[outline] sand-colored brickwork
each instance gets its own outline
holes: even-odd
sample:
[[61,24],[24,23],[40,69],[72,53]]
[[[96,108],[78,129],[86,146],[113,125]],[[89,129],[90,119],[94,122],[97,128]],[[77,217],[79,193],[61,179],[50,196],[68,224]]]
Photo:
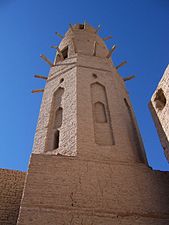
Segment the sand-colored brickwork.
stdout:
[[169,172],[163,172],[153,171],[142,163],[132,163],[112,162],[112,160],[97,160],[96,157],[89,160],[84,160],[77,157],[56,156],[56,155],[33,154],[30,163],[30,168],[23,200],[20,217],[18,223],[20,225],[81,225],[146,225],[169,225],[169,206],[168,202],[169,196]]
[[24,185],[25,176],[25,172],[15,171],[14,170],[0,169],[0,225],[16,225],[16,223],[19,211],[20,203]]
[[162,145],[166,156],[169,162],[169,64],[165,71],[163,76],[160,81],[153,95],[149,104],[150,110],[152,114],[160,139]]
[[[107,152],[107,154],[96,155],[99,157],[111,157],[112,159],[125,161],[126,160],[139,161],[146,162],[144,150],[128,94],[125,89],[125,85],[123,80],[118,73],[110,58],[105,57],[109,52],[102,39],[88,25],[87,30],[75,29],[73,32],[69,30],[60,44],[60,49],[64,49],[67,45],[69,46],[68,57],[62,62],[58,62],[57,66],[51,68],[43,96],[37,128],[34,142],[33,151],[36,154],[42,153],[49,154],[73,156],[80,154],[89,159],[96,152]],[[59,148],[53,148],[55,139],[56,129],[53,125],[58,108],[62,108],[62,125],[58,128],[59,134]],[[102,105],[105,112],[105,121],[96,121],[96,112],[95,108],[98,103]],[[61,100],[53,104],[53,100],[61,88],[63,90]],[[96,56],[93,56],[93,44],[97,40]],[[76,44],[77,54],[73,46],[72,38]],[[125,147],[126,151],[122,151]]]
[[125,88],[125,83],[109,57],[109,51],[103,41],[92,27],[86,24],[72,26],[65,35],[59,46],[60,50],[55,59],[56,65],[51,67],[44,91],[32,153],[17,225],[124,225],[169,225],[169,173],[153,171],[148,167],[142,142],[132,106],[127,92]]

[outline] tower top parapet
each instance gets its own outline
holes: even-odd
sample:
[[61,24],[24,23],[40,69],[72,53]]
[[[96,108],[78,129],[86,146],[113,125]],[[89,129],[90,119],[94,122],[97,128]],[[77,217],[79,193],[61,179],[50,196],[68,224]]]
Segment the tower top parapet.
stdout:
[[[94,56],[95,57],[105,60],[105,62],[109,63],[110,61],[110,65],[112,65],[111,56],[112,52],[115,50],[115,46],[109,51],[103,40],[107,40],[112,37],[110,36],[106,39],[102,38],[97,34],[100,27],[99,25],[98,28],[94,28],[85,22],[84,24],[79,24],[71,25],[70,23],[69,27],[70,27],[63,37],[58,47],[56,45],[57,52],[54,64],[55,66],[59,61],[59,63],[64,60],[74,58],[78,55],[78,56],[81,55],[89,57],[90,57],[92,61]],[[62,35],[57,35],[60,36]]]
[[[83,24],[78,23],[73,25],[70,24],[70,29],[73,30],[71,29],[76,30],[82,30],[87,31],[93,33],[97,33],[98,29],[93,28],[92,26],[87,23],[83,23]],[[98,28],[100,27],[99,25]]]

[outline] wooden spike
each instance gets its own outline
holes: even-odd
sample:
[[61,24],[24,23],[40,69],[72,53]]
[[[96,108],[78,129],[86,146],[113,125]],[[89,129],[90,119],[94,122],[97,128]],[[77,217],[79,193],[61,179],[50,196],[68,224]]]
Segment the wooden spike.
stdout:
[[99,29],[100,31],[101,25],[98,25],[97,30],[96,28],[95,33],[98,33]]
[[72,24],[69,24],[69,26],[71,30],[72,31],[73,31],[73,27]]
[[118,69],[127,63],[127,61],[124,61],[117,66],[116,65],[116,69]]
[[76,43],[74,38],[72,38],[73,48],[74,48],[74,52],[77,53],[77,48]]
[[58,46],[51,46],[51,48],[57,49]]
[[132,79],[136,77],[133,75],[131,76],[129,76],[122,79],[125,81],[127,81]]
[[59,55],[60,55],[61,59],[62,62],[64,59],[63,55],[61,51],[58,46],[55,46],[57,50]]
[[86,29],[86,25],[87,25],[86,21],[84,21],[84,31]]
[[56,53],[54,60],[54,64],[56,67],[57,61],[57,57],[58,57]]
[[101,39],[105,41],[111,39],[112,37],[113,36],[108,36],[104,38]]
[[97,42],[95,40],[94,43],[93,54],[91,55],[96,56],[96,48]]
[[42,75],[34,75],[35,78],[38,78],[46,80],[49,78]]
[[53,66],[55,66],[53,64],[45,55],[41,54],[40,57],[52,67]]
[[37,93],[44,92],[44,89],[35,89],[37,90],[32,90],[32,93]]
[[57,32],[55,32],[56,35],[62,39],[64,36]]
[[110,51],[109,49],[109,52],[106,57],[109,58],[110,58],[112,54],[116,48],[116,45],[113,45],[111,49]]

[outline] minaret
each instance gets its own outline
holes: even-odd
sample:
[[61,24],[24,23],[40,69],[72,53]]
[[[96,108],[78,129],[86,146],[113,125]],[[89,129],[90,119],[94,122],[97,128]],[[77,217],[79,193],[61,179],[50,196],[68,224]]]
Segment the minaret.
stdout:
[[154,120],[155,125],[157,129],[158,134],[160,139],[160,141],[164,150],[165,155],[168,161],[169,161],[169,93],[169,65],[168,65],[153,95],[149,104],[149,106],[152,116]]
[[33,154],[61,155],[66,156],[74,156],[88,160],[94,159],[97,160],[111,160],[127,162],[145,162],[143,149],[139,135],[133,112],[128,95],[125,89],[123,78],[119,76],[117,69],[112,63],[110,56],[111,50],[109,51],[105,45],[103,39],[98,36],[97,31],[87,24],[78,24],[70,28],[61,42],[58,49],[54,64],[51,68],[45,89],[34,143]]
[[144,150],[135,118],[128,94],[125,88],[125,80],[118,73],[118,66],[114,66],[111,59],[111,55],[115,48],[108,50],[103,39],[98,36],[97,30],[86,24],[76,24],[68,30],[57,49],[57,53],[53,64],[43,56],[51,67],[44,91],[36,133],[30,163],[20,210],[20,215],[18,221],[18,225],[35,225],[39,224],[72,225],[79,224],[88,225],[103,225],[116,224],[118,216],[126,215],[133,213],[131,217],[144,211],[145,207],[142,202],[141,198],[145,198],[144,193],[137,196],[140,191],[140,185],[138,180],[138,176],[142,176],[148,169]]

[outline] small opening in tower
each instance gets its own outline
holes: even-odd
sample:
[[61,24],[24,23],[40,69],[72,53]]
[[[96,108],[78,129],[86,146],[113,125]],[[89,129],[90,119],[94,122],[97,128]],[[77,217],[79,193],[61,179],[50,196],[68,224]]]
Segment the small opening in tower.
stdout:
[[67,46],[61,51],[64,59],[68,58],[68,46]]
[[84,24],[79,24],[79,29],[83,30],[84,28]]
[[155,101],[156,107],[157,109],[161,110],[165,107],[166,103],[166,98],[162,89],[160,88],[156,93],[154,101]]
[[95,79],[97,78],[97,75],[93,73],[94,74],[92,74]]
[[53,149],[57,149],[59,146],[59,134],[60,134],[59,130],[55,130],[57,131],[54,133],[54,144]]
[[64,80],[64,78],[61,78],[60,81],[61,84]]

